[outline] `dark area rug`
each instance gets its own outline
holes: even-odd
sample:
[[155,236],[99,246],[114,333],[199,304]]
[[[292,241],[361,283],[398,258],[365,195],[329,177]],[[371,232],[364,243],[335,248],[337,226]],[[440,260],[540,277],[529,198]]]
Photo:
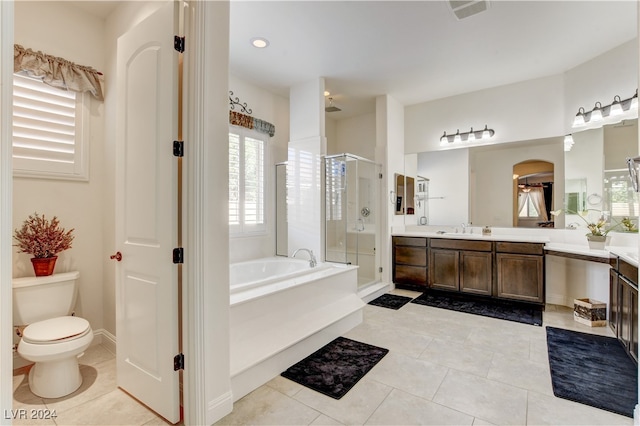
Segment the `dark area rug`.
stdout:
[[443,292],[431,290],[412,300],[412,303],[473,314],[506,320],[538,326],[542,326],[542,306],[490,299],[482,298],[456,293]]
[[637,364],[626,352],[619,341],[615,338],[595,335],[550,327],[546,327],[547,341],[553,391],[556,396],[633,418],[633,410],[638,401],[637,372]]
[[412,298],[404,296],[389,294],[384,294],[368,303],[371,305],[397,310],[412,300]]
[[342,337],[339,337],[314,353],[286,370],[281,376],[335,399],[340,399],[368,372],[388,353],[388,349],[381,348]]

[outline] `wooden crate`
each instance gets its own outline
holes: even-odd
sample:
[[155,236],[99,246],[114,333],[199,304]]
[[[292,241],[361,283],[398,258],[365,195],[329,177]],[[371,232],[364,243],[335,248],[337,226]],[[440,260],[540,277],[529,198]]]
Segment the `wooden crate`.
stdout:
[[586,325],[593,327],[605,326],[607,322],[606,319],[606,303],[601,302],[590,298],[584,298],[582,299],[574,299],[574,320]]

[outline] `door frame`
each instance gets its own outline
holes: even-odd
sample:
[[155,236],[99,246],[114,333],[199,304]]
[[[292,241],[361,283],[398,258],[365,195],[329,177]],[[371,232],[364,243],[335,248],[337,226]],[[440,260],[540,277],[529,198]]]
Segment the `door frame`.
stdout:
[[[12,91],[14,27],[14,3],[2,1],[0,5],[0,121],[0,322],[2,326],[0,330],[0,371],[6,372],[13,370],[12,337],[12,230],[12,195],[13,191],[12,170]],[[5,373],[0,381],[0,407],[3,413],[12,409],[13,397],[12,376]],[[10,419],[4,419],[4,414],[0,419],[1,424],[11,423]]]
[[228,211],[221,208],[221,201],[228,201],[228,185],[218,184],[228,181],[228,64],[229,40],[229,0],[213,2],[205,1],[189,2],[185,16],[185,28],[186,46],[183,65],[183,134],[185,142],[185,155],[183,161],[183,243],[185,254],[182,279],[183,315],[183,343],[185,350],[185,367],[183,387],[185,405],[184,410],[185,424],[211,424],[230,413],[233,407],[230,378],[229,327],[229,292]]

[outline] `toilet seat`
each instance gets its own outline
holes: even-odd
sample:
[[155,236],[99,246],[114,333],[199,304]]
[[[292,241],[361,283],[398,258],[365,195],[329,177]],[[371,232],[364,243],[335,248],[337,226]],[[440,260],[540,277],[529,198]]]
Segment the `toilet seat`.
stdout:
[[63,316],[40,321],[29,325],[23,330],[22,337],[23,341],[35,344],[54,344],[77,339],[89,333],[91,329],[88,321],[83,318],[72,316]]

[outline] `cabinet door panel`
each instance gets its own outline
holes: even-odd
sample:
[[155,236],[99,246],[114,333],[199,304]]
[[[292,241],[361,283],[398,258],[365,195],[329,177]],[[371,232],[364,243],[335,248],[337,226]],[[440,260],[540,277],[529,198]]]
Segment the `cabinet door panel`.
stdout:
[[435,289],[454,290],[459,290],[459,252],[454,250],[446,250],[432,249],[430,257],[430,286]]
[[530,302],[544,303],[544,285],[543,256],[498,253],[496,254],[497,276],[497,296],[499,297]]
[[623,344],[623,345],[628,351],[631,338],[631,323],[632,319],[631,306],[631,299],[632,295],[631,292],[632,288],[623,277],[620,277],[621,283],[620,290],[621,294],[620,301],[620,309],[619,338]]
[[401,264],[417,266],[427,266],[427,251],[426,247],[418,247],[396,246],[395,249],[395,264]]
[[396,265],[395,270],[394,283],[399,284],[407,284],[415,286],[422,286],[426,288],[427,284],[427,268],[423,267],[403,265]]
[[630,327],[630,344],[629,349],[630,353],[637,362],[638,358],[638,291],[634,288],[630,288],[630,300],[631,304],[630,309],[630,318],[631,322]]
[[491,253],[481,252],[464,251],[460,253],[460,290],[464,292],[477,294],[488,295],[492,295],[492,257]]
[[620,292],[619,290],[620,286],[618,277],[618,273],[612,269],[610,271],[610,297],[609,320],[609,324],[615,336],[619,338],[620,300]]

